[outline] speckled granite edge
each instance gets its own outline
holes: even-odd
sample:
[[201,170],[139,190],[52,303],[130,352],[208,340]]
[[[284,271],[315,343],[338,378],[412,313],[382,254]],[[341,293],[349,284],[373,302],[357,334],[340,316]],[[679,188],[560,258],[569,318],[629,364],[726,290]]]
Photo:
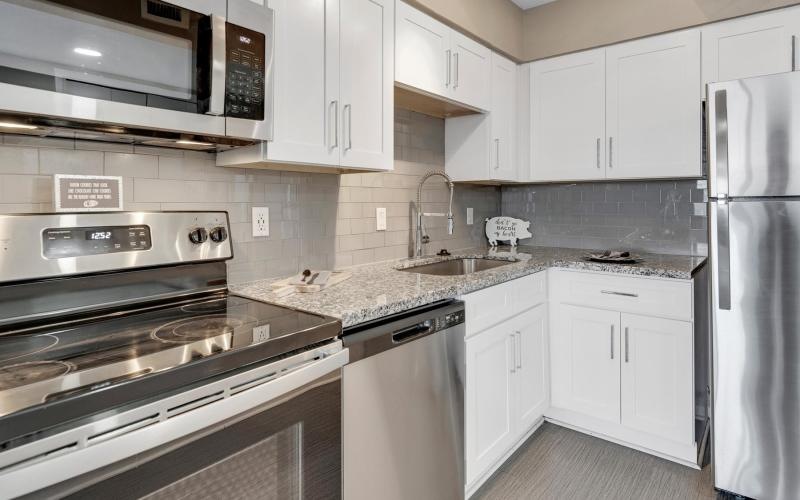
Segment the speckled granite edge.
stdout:
[[[584,260],[588,250],[541,247],[501,247],[500,249],[478,248],[459,251],[448,257],[428,257],[370,264],[348,268],[353,276],[348,280],[317,293],[298,293],[280,298],[273,294],[270,284],[275,280],[264,280],[230,286],[232,292],[254,299],[335,317],[341,319],[344,328],[438,301],[452,298],[551,268],[561,268],[647,277],[688,280],[705,262],[705,257],[642,254],[643,262],[630,265],[596,263]],[[399,270],[442,261],[468,257],[512,260],[511,264],[462,276],[443,276],[427,275]]]

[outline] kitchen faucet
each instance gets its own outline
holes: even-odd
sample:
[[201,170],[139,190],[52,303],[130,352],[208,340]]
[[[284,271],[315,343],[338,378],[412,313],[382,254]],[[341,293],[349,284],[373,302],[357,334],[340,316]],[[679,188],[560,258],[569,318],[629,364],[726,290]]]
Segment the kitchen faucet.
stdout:
[[[429,242],[430,238],[427,234],[423,234],[423,217],[428,216],[447,217],[448,221],[448,234],[452,236],[454,228],[454,221],[452,211],[452,204],[454,189],[454,184],[451,178],[444,171],[434,170],[424,175],[420,180],[418,185],[417,200],[417,222],[414,257],[422,257],[422,245]],[[427,179],[434,176],[442,176],[446,181],[449,188],[449,205],[447,214],[439,213],[425,213],[422,209],[422,188]]]

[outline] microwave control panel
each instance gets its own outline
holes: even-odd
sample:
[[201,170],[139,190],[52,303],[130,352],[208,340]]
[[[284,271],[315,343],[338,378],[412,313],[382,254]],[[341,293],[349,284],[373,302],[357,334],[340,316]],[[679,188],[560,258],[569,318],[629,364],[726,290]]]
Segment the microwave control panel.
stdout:
[[226,83],[225,116],[230,117],[257,120],[264,120],[265,76],[265,34],[227,23],[226,28]]
[[48,259],[53,259],[113,253],[149,250],[152,246],[152,241],[150,227],[146,225],[139,225],[135,226],[108,226],[57,228],[47,228],[42,233],[43,256]]

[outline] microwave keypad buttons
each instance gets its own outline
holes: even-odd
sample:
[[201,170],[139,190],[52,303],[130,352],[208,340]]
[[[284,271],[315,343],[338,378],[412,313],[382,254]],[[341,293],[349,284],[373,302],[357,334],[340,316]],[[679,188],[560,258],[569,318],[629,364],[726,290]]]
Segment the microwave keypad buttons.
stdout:
[[260,120],[264,119],[264,67],[265,39],[264,35],[235,25],[227,24],[227,31],[226,92],[225,115],[231,117]]

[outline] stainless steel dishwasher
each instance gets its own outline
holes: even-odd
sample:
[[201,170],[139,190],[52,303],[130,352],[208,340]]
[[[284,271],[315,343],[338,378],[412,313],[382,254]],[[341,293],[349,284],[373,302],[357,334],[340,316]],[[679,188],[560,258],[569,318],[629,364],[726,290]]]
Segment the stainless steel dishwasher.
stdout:
[[343,368],[343,464],[343,496],[345,500],[451,500],[464,499],[464,398],[465,346],[464,303],[456,301],[446,301],[415,309],[345,330],[344,343],[350,350],[350,363]]

